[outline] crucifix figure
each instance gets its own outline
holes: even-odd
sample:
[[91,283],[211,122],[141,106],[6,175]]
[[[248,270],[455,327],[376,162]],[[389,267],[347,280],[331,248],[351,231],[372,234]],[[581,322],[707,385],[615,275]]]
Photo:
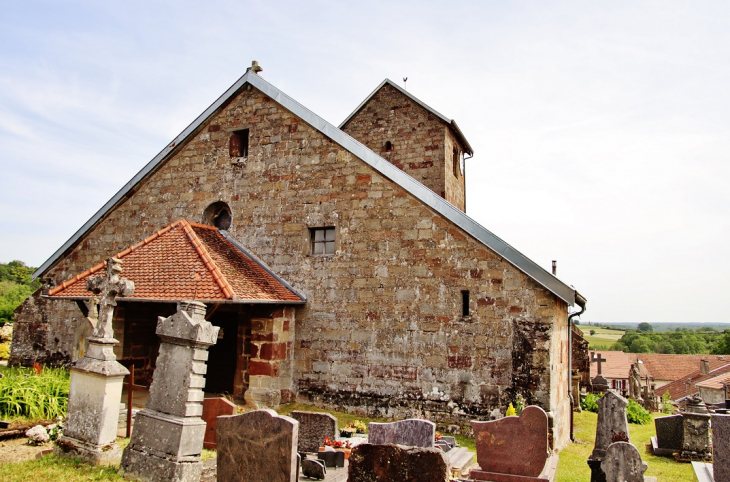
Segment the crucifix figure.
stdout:
[[594,356],[592,362],[597,362],[598,364],[598,375],[602,375],[602,362],[608,361],[604,358],[602,358],[600,353],[594,353]]
[[92,306],[89,312],[90,316],[98,311],[98,320],[93,334],[94,338],[109,339],[113,339],[113,332],[112,321],[114,309],[116,307],[115,296],[130,296],[134,291],[134,282],[130,280],[120,277],[122,261],[119,259],[111,257],[106,262],[106,273],[104,277],[98,276],[87,279],[87,289],[96,295],[91,298],[90,303]]

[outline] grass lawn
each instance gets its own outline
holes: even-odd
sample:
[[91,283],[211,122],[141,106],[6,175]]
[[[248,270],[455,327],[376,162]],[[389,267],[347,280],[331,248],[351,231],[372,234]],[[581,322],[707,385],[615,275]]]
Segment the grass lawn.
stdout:
[[[578,443],[571,444],[560,452],[560,459],[556,478],[558,482],[590,481],[590,470],[587,464],[587,460],[593,449],[597,419],[597,414],[585,411],[575,414],[575,437]],[[675,482],[695,480],[694,472],[690,463],[680,463],[665,457],[657,457],[651,454],[651,450],[646,448],[646,444],[650,444],[650,437],[655,435],[655,428],[653,423],[644,425],[629,424],[631,442],[639,449],[642,459],[649,464],[646,476],[655,476],[662,482]],[[653,418],[664,416],[664,414],[657,413],[652,415]]]

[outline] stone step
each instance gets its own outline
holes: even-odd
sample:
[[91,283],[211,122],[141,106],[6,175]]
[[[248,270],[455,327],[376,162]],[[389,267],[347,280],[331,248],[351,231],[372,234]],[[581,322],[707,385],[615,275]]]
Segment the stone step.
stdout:
[[460,476],[466,470],[468,470],[473,463],[474,458],[474,454],[468,451],[467,447],[457,447],[448,452],[447,453],[451,467],[452,475]]

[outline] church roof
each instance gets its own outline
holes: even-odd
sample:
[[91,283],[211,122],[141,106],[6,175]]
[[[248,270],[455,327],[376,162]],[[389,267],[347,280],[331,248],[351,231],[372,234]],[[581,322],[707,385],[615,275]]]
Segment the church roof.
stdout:
[[321,118],[252,71],[247,71],[244,75],[177,136],[126,184],[69,239],[47,260],[34,272],[34,277],[41,275],[58,261],[67,251],[71,249],[116,206],[133,194],[135,186],[158,168],[176,148],[198,131],[207,119],[220,109],[247,84],[251,85],[261,91],[283,107],[388,178],[497,254],[571,306],[576,303],[576,290],[563,282],[520,252],[488,230],[430,189],[365,146],[341,130]]
[[[172,301],[191,299],[208,302],[269,303],[301,304],[305,302],[305,298],[239,246],[230,242],[226,235],[213,227],[179,220],[115,256],[123,261],[122,276],[134,282],[135,288],[133,295],[125,300]],[[106,260],[49,291],[48,297],[67,299],[86,299],[92,295],[86,288],[86,280],[93,275],[104,275],[106,268]]]
[[473,155],[473,149],[466,139],[463,133],[453,119],[450,119],[426,104],[425,103],[391,80],[386,78],[338,127],[342,130],[346,124],[366,105],[375,94],[387,84],[394,88],[414,102],[438,118],[449,126],[462,144],[469,155]]

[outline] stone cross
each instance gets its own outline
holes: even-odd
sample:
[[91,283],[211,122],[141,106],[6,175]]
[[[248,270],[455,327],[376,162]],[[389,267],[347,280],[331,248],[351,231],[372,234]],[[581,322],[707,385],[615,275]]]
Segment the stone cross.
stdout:
[[87,289],[101,298],[93,297],[91,299],[92,308],[88,311],[91,313],[97,313],[98,308],[98,321],[95,328],[93,336],[96,338],[107,339],[113,339],[113,331],[112,322],[114,309],[116,306],[115,296],[130,296],[134,291],[134,282],[124,278],[120,277],[122,260],[112,257],[106,261],[106,273],[104,277],[98,276],[87,279]]
[[606,362],[607,361],[604,357],[603,359],[600,353],[594,353],[594,354],[592,362],[597,362],[598,364],[598,375],[602,375],[602,362]]

